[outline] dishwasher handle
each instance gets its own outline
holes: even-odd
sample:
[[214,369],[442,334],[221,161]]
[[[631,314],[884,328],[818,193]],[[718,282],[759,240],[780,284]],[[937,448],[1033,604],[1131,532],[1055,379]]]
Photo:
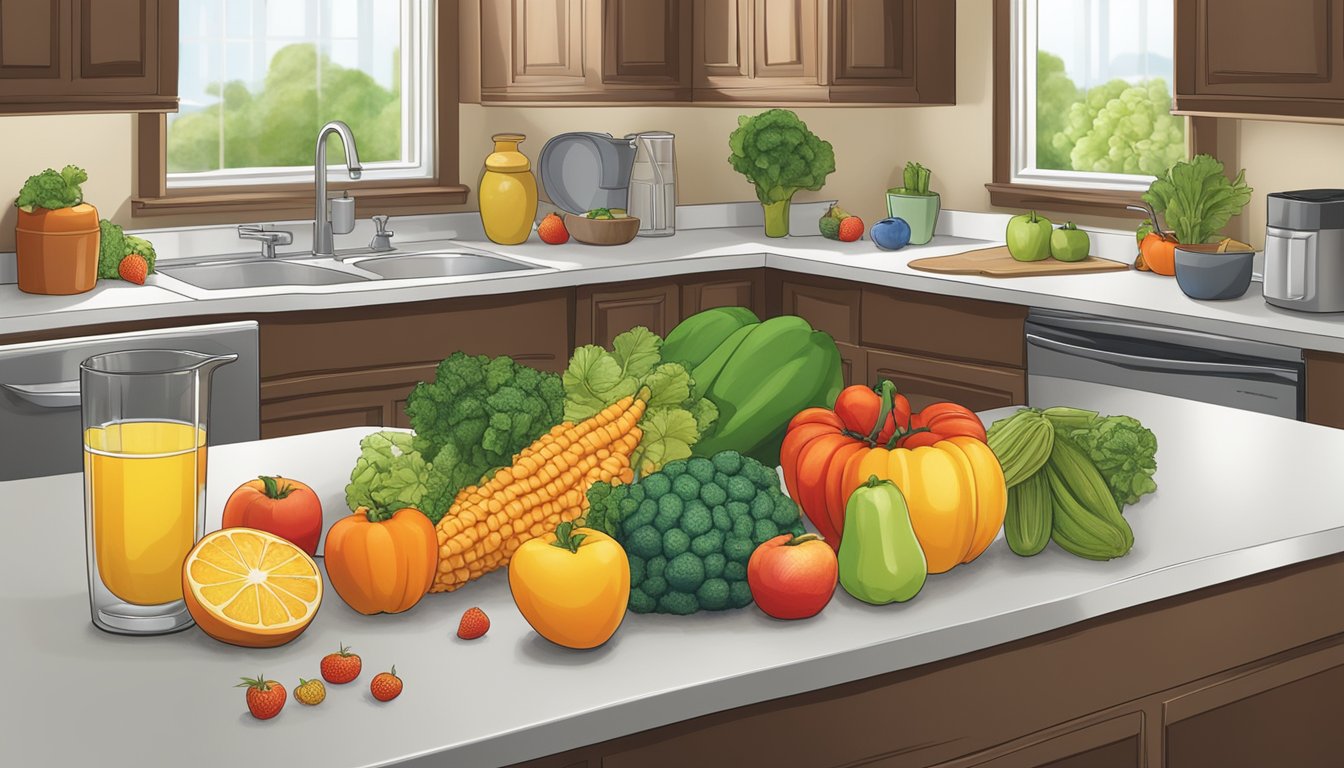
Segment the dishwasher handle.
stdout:
[[1298,378],[1295,372],[1288,369],[1262,365],[1193,361],[1143,356],[1072,344],[1029,332],[1026,336],[1027,343],[1064,354],[1129,368],[1138,368],[1162,372],[1206,374],[1230,374],[1282,379],[1295,384]]
[[80,406],[80,382],[76,380],[25,385],[0,383],[0,389],[4,389],[16,397],[36,406],[44,408],[71,408]]

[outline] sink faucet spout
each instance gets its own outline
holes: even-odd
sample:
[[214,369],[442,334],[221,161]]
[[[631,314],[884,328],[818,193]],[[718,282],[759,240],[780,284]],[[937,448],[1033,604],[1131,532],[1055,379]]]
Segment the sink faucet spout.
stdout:
[[333,256],[334,243],[327,198],[327,185],[326,140],[328,136],[334,133],[340,138],[344,149],[346,170],[350,178],[356,180],[362,176],[362,167],[359,160],[355,139],[348,125],[341,121],[337,120],[329,122],[320,129],[316,141],[314,170],[315,186],[315,214],[313,240],[313,256]]

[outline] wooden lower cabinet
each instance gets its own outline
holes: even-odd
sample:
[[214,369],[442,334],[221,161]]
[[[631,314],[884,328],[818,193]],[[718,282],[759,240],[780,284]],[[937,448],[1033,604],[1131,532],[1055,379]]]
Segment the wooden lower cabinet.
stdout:
[[766,269],[752,269],[709,273],[702,278],[682,283],[680,287],[680,297],[681,319],[707,309],[729,306],[740,306],[750,309],[759,316],[764,317],[766,303]]
[[1344,429],[1344,355],[1322,352],[1308,351],[1304,354],[1305,362],[1305,418],[1308,422]]
[[1024,404],[1026,395],[1026,372],[1022,369],[962,362],[879,350],[866,350],[866,381],[871,384],[889,378],[917,410],[937,401],[952,401],[975,411]]
[[521,764],[518,768],[664,768],[737,766],[908,768],[1244,768],[1340,766],[1344,750],[1344,730],[1338,727],[1338,713],[1344,710],[1344,612],[1329,609],[1344,595],[1344,554],[1337,554],[1124,610],[1003,645],[922,666],[703,716]]
[[587,286],[579,286],[576,292],[574,335],[575,345],[595,344],[609,348],[614,337],[636,326],[642,326],[664,338],[680,320],[680,286],[676,279]]

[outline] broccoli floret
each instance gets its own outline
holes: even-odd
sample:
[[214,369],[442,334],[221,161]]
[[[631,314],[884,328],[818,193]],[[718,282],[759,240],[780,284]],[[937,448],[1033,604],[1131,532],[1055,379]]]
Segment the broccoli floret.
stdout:
[[686,472],[685,460],[677,460],[664,465],[659,471],[670,479],[674,480]]
[[756,520],[753,535],[753,541],[762,543],[780,534],[779,528],[769,519]]
[[741,562],[733,561],[726,561],[723,570],[723,577],[731,583],[738,581],[746,580],[746,564]]
[[633,532],[625,543],[625,547],[631,554],[648,559],[661,554],[663,550],[662,535],[656,528],[646,525]]
[[631,589],[628,605],[630,611],[637,613],[650,613],[654,611],[657,605],[656,601],[645,593],[642,588],[637,587]]
[[751,500],[750,509],[752,517],[757,520],[767,520],[773,517],[775,506],[772,496],[768,493],[760,493]]
[[703,484],[707,484],[713,482],[714,478],[714,467],[710,459],[699,457],[690,460],[686,463],[687,469],[687,473]]
[[797,524],[800,520],[799,507],[789,498],[781,494],[774,494],[773,499],[774,510],[771,519],[782,528]]
[[743,514],[733,518],[733,524],[732,535],[738,538],[747,539],[754,533],[754,525],[755,521],[748,515]]
[[27,213],[33,213],[36,208],[53,210],[73,207],[83,202],[81,186],[89,177],[82,168],[67,164],[60,173],[49,168],[28,178],[15,199],[15,206]]
[[775,470],[755,461],[748,461],[745,465],[742,474],[750,480],[759,488],[763,490],[780,490],[780,479],[778,474]]
[[683,529],[673,528],[664,533],[662,539],[662,549],[664,556],[670,560],[688,551],[691,543],[690,537]]
[[646,571],[648,576],[657,577],[661,577],[664,575],[667,563],[667,559],[660,552],[657,556],[650,558],[646,563]]
[[722,552],[724,543],[724,534],[717,530],[711,530],[694,538],[691,542],[690,548],[693,553],[701,557],[708,557],[716,553]]
[[126,247],[125,237],[121,227],[105,219],[99,222],[100,229],[98,275],[99,279],[119,279],[119,273],[118,269]]
[[642,582],[641,587],[645,594],[652,598],[656,599],[665,594],[668,588],[668,582],[663,576],[647,576],[645,580]]
[[470,485],[476,485],[484,472],[511,464],[516,454],[561,422],[565,400],[560,376],[519,365],[506,355],[493,358],[456,352],[437,366],[435,381],[418,383],[408,396],[406,412],[415,433],[415,449],[440,472],[446,474],[445,486],[453,494]]
[[646,499],[639,504],[636,511],[626,522],[626,530],[631,531],[638,529],[640,527],[652,525],[658,511],[657,502],[650,499]]
[[125,235],[126,251],[125,255],[137,254],[146,260],[149,274],[155,272],[156,254],[153,245],[146,240],[137,236],[131,235]]
[[[704,557],[705,574],[707,579],[713,579],[725,577],[726,573],[726,566],[729,564],[725,556],[720,551],[716,551]],[[745,578],[745,567],[743,567],[740,578]]]
[[821,188],[827,176],[836,169],[833,146],[812,133],[793,111],[782,109],[770,109],[753,116],[741,115],[736,129],[729,136],[730,165],[754,184],[758,199],[764,204],[788,200],[799,189],[817,190]]
[[734,608],[741,608],[752,603],[753,598],[747,581],[746,580],[734,581],[729,583],[729,605]]
[[628,561],[631,583],[638,584],[643,582],[645,577],[645,559],[636,555],[628,555]]
[[730,600],[730,587],[727,581],[721,578],[709,578],[704,581],[696,592],[700,607],[705,610],[722,610],[728,607]]
[[680,523],[680,528],[692,537],[697,537],[713,529],[713,517],[708,507],[698,500],[686,504]]
[[665,475],[661,473],[655,473],[646,477],[641,483],[644,487],[646,498],[651,498],[656,500],[660,499],[670,491],[671,487],[671,480]]
[[720,505],[713,507],[712,512],[713,520],[715,529],[725,533],[731,531],[733,526],[733,521],[731,517],[728,513],[725,506]]
[[700,609],[699,603],[694,595],[680,592],[673,591],[662,596],[658,603],[658,611],[676,615],[688,615],[694,613]]
[[725,489],[712,481],[701,485],[699,496],[704,503],[712,508],[724,504],[727,500],[727,493]]
[[729,480],[726,486],[727,493],[730,500],[742,502],[747,502],[753,499],[757,495],[757,490],[753,483],[744,477],[738,476],[733,476]]
[[750,538],[733,536],[727,538],[724,547],[724,553],[727,558],[732,561],[746,564],[750,557],[756,546]]
[[674,494],[668,493],[658,499],[658,511],[654,525],[661,531],[666,531],[676,525],[680,518],[684,508],[681,498]]
[[673,481],[672,487],[673,492],[684,501],[689,502],[698,499],[701,485],[699,481],[689,474],[684,474],[676,477]]
[[743,466],[743,458],[740,453],[733,451],[723,451],[714,455],[711,460],[713,466],[716,473],[720,472],[730,477],[741,473]]
[[673,558],[669,559],[665,574],[669,587],[674,590],[689,593],[694,593],[705,579],[703,560],[692,553],[684,552]]

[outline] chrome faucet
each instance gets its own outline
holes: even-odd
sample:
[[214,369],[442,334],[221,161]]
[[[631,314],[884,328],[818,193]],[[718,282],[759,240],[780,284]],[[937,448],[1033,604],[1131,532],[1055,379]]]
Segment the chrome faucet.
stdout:
[[359,179],[362,172],[354,137],[348,125],[341,121],[335,120],[328,123],[321,128],[317,136],[315,154],[315,215],[312,252],[314,256],[325,257],[333,256],[333,232],[328,208],[326,172],[326,140],[329,134],[335,133],[340,137],[345,153],[347,173],[351,179]]

